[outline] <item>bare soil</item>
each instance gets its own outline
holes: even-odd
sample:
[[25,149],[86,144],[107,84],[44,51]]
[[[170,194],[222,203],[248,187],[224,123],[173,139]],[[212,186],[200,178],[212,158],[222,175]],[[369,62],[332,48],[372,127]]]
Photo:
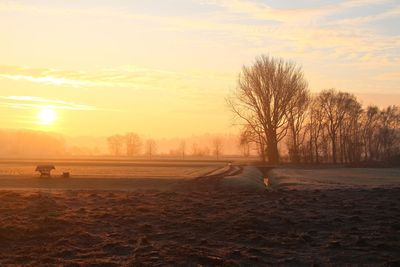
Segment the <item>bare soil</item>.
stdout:
[[131,192],[94,190],[88,191],[0,191],[0,265],[49,266],[61,265],[68,266],[245,266],[290,265],[295,266],[360,264],[398,266],[400,262],[400,188],[373,188],[357,189],[353,188],[314,190],[281,189],[263,192],[236,190],[227,190],[211,182],[209,186],[193,187],[175,191],[141,190]]

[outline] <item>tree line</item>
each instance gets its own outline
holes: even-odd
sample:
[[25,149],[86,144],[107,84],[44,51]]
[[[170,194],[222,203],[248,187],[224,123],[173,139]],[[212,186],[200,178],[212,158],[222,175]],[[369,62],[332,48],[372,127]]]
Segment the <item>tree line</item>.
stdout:
[[124,135],[117,134],[111,136],[107,138],[108,147],[111,154],[116,156],[120,156],[124,155],[129,156],[135,156],[142,155],[142,151],[144,146],[144,154],[148,156],[151,159],[157,152],[157,145],[154,139],[147,139],[144,143],[138,134],[131,132]]
[[61,135],[57,134],[50,133],[31,130],[18,130],[0,129],[0,157],[40,157],[59,156],[64,155],[66,148],[66,143],[64,139]]
[[303,162],[316,163],[351,163],[363,161],[386,161],[400,153],[400,108],[396,106],[391,106],[381,109],[376,106],[369,106],[364,109],[358,99],[352,94],[334,89],[328,89],[312,95],[301,68],[293,62],[267,56],[262,56],[257,58],[253,66],[244,66],[239,76],[238,85],[227,101],[235,117],[236,121],[241,127],[240,143],[244,152],[248,152],[251,147],[256,148],[262,160],[275,164],[285,159],[295,163]]
[[[107,139],[108,146],[110,154],[116,156],[128,156],[130,157],[143,155],[148,156],[151,160],[154,156],[159,154],[157,141],[153,139],[148,139],[144,141],[139,135],[133,132],[129,132],[124,135],[118,134],[110,136]],[[223,140],[218,137],[214,137],[209,145],[204,144],[200,145],[196,143],[191,144],[191,146],[184,140],[180,141],[176,148],[170,149],[169,156],[179,157],[184,159],[188,156],[202,157],[209,156],[215,156],[218,161],[223,155],[224,147]]]

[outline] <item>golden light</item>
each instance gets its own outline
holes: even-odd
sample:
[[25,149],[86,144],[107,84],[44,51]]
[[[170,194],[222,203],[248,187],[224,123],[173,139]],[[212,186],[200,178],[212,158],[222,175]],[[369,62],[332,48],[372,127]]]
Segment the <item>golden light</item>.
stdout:
[[40,110],[37,117],[40,123],[46,125],[52,124],[56,119],[56,114],[54,110],[55,109],[49,108],[42,108],[44,109]]

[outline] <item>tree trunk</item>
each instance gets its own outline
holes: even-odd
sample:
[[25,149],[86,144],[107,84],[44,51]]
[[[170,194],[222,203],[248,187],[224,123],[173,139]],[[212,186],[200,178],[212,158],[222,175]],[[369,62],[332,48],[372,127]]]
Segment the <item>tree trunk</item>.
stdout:
[[336,136],[334,133],[332,136],[332,151],[333,163],[336,164],[337,162],[337,155],[336,140]]
[[270,164],[278,164],[279,162],[278,141],[277,143],[276,136],[276,134],[270,134],[269,138],[267,139],[268,141],[267,150],[268,160]]
[[292,159],[294,163],[299,163],[300,161],[299,151],[298,146],[298,142],[296,134],[295,134],[293,130],[293,159]]

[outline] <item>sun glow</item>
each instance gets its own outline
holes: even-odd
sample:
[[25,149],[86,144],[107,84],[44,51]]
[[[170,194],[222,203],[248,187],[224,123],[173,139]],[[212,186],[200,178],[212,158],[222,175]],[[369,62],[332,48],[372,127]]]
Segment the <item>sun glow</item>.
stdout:
[[39,111],[37,118],[38,118],[40,124],[47,125],[53,124],[56,119],[56,114],[54,110],[55,109],[49,108],[43,108],[43,109]]

